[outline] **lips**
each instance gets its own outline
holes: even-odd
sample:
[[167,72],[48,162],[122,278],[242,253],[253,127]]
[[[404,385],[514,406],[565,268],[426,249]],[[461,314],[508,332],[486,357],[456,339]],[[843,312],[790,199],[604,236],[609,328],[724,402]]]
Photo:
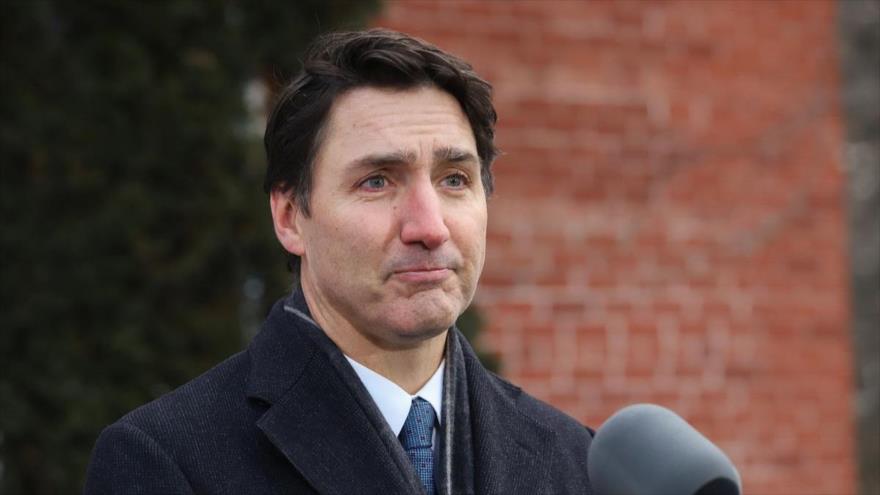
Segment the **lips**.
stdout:
[[431,271],[447,269],[448,267],[444,265],[416,265],[412,266],[408,266],[394,269],[394,273],[412,272]]
[[425,283],[434,283],[442,281],[449,277],[452,273],[451,269],[444,267],[409,267],[404,269],[400,269],[393,272],[392,277],[403,282],[420,284]]

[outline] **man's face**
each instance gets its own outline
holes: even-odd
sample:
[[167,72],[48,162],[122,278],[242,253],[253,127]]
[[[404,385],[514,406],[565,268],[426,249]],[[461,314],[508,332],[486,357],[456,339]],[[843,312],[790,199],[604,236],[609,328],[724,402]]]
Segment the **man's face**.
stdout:
[[339,97],[333,106],[314,167],[309,218],[299,212],[295,221],[301,242],[301,281],[311,308],[321,313],[325,322],[347,325],[381,347],[407,347],[447,330],[470,303],[484,263],[487,208],[473,132],[457,101],[450,95],[431,86],[402,91],[359,87]]

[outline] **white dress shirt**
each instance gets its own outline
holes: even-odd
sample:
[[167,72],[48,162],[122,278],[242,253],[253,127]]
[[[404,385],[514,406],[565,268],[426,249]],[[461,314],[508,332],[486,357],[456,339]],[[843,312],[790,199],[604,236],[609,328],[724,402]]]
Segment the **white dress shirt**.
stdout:
[[[438,424],[442,424],[442,395],[445,360],[441,362],[438,368],[432,376],[415,395],[411,395],[392,381],[357,362],[346,355],[347,359],[376,404],[394,434],[399,436],[410,410],[412,401],[415,397],[420,397],[430,403],[434,410]],[[436,428],[434,428],[434,443],[436,447]]]

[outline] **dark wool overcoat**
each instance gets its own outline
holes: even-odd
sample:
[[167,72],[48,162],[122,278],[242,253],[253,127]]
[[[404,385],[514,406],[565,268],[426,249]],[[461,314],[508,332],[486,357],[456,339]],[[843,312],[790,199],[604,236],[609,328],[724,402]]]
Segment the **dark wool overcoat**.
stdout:
[[[303,296],[298,291],[275,304],[261,330],[248,348],[178,389],[128,414],[102,431],[94,449],[84,490],[86,494],[276,494],[307,493],[338,494],[419,494],[425,492],[405,452],[342,352],[311,319]],[[435,477],[438,494],[590,494],[586,465],[592,430],[484,369],[460,332],[452,327],[447,337],[443,414],[435,456]]]

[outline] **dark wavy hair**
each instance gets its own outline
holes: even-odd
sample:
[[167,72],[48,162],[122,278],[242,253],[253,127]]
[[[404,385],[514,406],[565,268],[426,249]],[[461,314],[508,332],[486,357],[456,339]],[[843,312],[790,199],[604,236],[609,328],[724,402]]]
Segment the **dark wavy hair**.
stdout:
[[[280,92],[269,117],[264,137],[268,165],[263,188],[268,193],[277,189],[292,193],[304,215],[310,215],[309,198],[315,157],[321,145],[323,130],[334,101],[345,92],[358,87],[390,88],[403,90],[421,86],[431,86],[441,89],[456,98],[468,120],[474,135],[481,166],[481,181],[488,196],[493,190],[492,164],[498,153],[494,143],[494,132],[497,116],[491,100],[491,85],[477,75],[470,64],[422,40],[397,32],[380,29],[366,31],[331,33],[320,36],[311,43],[306,52],[301,72]],[[290,253],[289,265],[292,272],[298,276],[300,258]]]

